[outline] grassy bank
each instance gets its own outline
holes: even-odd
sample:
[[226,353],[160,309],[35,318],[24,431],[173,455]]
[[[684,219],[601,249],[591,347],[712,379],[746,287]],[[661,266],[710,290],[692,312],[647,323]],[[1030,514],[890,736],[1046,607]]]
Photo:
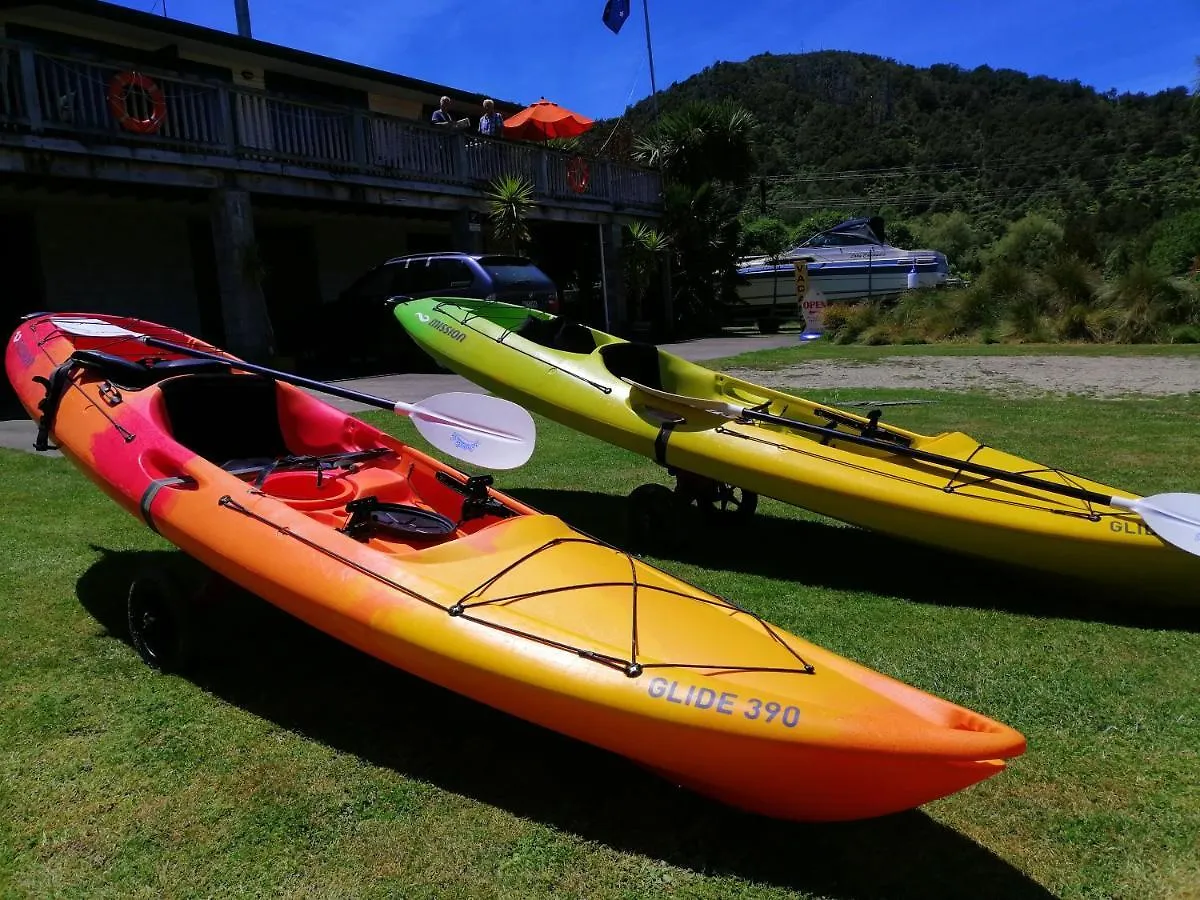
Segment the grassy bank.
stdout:
[[[1194,828],[1199,817],[1200,619],[1110,608],[1085,595],[1065,596],[1042,581],[886,541],[767,500],[744,530],[695,534],[663,567],[840,653],[1012,725],[1029,738],[1029,752],[1000,777],[914,812],[865,823],[806,827],[748,817],[680,791],[626,762],[481,707],[362,657],[254,601],[237,599],[205,667],[189,678],[153,674],[122,640],[123,587],[140,564],[179,555],[111,502],[64,461],[0,451],[0,599],[0,897],[224,896],[722,898],[1181,897],[1200,883]],[[1192,452],[1200,399],[1134,400],[1119,405],[1081,399],[997,402],[976,395],[924,394],[937,404],[897,409],[889,418],[923,432],[961,428],[990,443],[1146,492],[1197,487],[1200,465]],[[624,495],[639,483],[665,478],[653,464],[539,419],[539,449],[528,467],[497,478],[502,488],[607,540],[624,541]],[[381,413],[367,418],[408,435],[407,425]]]

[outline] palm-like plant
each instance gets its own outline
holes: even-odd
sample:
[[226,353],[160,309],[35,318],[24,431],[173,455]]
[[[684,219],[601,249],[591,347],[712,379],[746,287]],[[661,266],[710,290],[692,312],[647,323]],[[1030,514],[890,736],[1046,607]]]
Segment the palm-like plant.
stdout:
[[674,290],[673,305],[676,316],[700,330],[717,325],[722,305],[736,294],[736,263],[739,253],[739,228],[736,203],[731,197],[718,195],[709,183],[696,188],[676,183],[666,185],[663,226],[671,237],[673,262],[672,281]]
[[730,100],[717,102],[691,102],[674,111],[661,116],[648,132],[634,140],[634,158],[641,164],[661,169],[668,179],[695,187],[714,180],[742,185],[754,170],[752,146],[756,121],[751,113]]
[[485,193],[488,204],[488,218],[493,237],[507,245],[512,252],[518,252],[522,244],[527,244],[531,240],[527,222],[528,214],[535,206],[532,183],[525,175],[500,175],[490,183]]
[[636,222],[628,227],[629,240],[626,249],[626,276],[630,294],[629,301],[634,320],[641,320],[643,316],[643,301],[653,278],[658,269],[659,261],[670,248],[670,241],[664,233],[643,222]]
[[636,162],[661,170],[664,177],[664,229],[671,237],[673,248],[672,278],[675,290],[672,304],[676,315],[704,327],[713,324],[722,300],[734,291],[738,239],[737,204],[732,197],[721,198],[713,188],[715,183],[743,185],[754,171],[753,140],[756,122],[752,114],[731,101],[711,102],[692,102],[660,117],[649,131],[635,140],[633,155]]

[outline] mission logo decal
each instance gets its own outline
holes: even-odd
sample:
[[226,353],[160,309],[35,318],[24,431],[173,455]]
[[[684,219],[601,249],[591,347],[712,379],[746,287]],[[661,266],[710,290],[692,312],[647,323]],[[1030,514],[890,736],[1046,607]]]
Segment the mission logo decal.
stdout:
[[440,320],[431,317],[423,313],[417,313],[417,317],[422,323],[427,324],[458,342],[462,342],[466,338],[466,334],[462,331]]

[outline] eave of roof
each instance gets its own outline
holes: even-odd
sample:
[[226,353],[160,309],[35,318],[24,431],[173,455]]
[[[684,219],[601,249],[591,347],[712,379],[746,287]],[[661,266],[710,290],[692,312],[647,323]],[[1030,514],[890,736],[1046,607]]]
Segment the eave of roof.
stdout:
[[[437,95],[446,95],[458,100],[480,104],[489,96],[393,73],[219,30],[129,8],[100,0],[0,0],[0,9],[32,9],[48,7],[83,16],[94,17],[183,39],[220,46],[233,50],[332,72],[354,78]],[[495,98],[496,105],[506,112],[514,112],[524,107],[520,104]]]

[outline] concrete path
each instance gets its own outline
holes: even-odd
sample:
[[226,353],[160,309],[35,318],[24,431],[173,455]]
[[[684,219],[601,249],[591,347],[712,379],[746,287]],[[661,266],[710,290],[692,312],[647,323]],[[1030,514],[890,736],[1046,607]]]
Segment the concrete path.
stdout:
[[[369,394],[413,402],[438,393],[457,391],[484,392],[480,388],[460,376],[448,374],[404,374],[377,376],[338,381],[339,385]],[[747,332],[661,345],[670,352],[692,361],[715,359],[755,350],[771,349],[793,345],[799,340],[796,333],[769,335]],[[10,412],[8,420],[0,418],[0,447],[32,451],[37,426],[22,413]],[[320,393],[321,398],[344,411],[359,412],[372,407]],[[57,452],[49,451],[46,455],[60,456]]]

